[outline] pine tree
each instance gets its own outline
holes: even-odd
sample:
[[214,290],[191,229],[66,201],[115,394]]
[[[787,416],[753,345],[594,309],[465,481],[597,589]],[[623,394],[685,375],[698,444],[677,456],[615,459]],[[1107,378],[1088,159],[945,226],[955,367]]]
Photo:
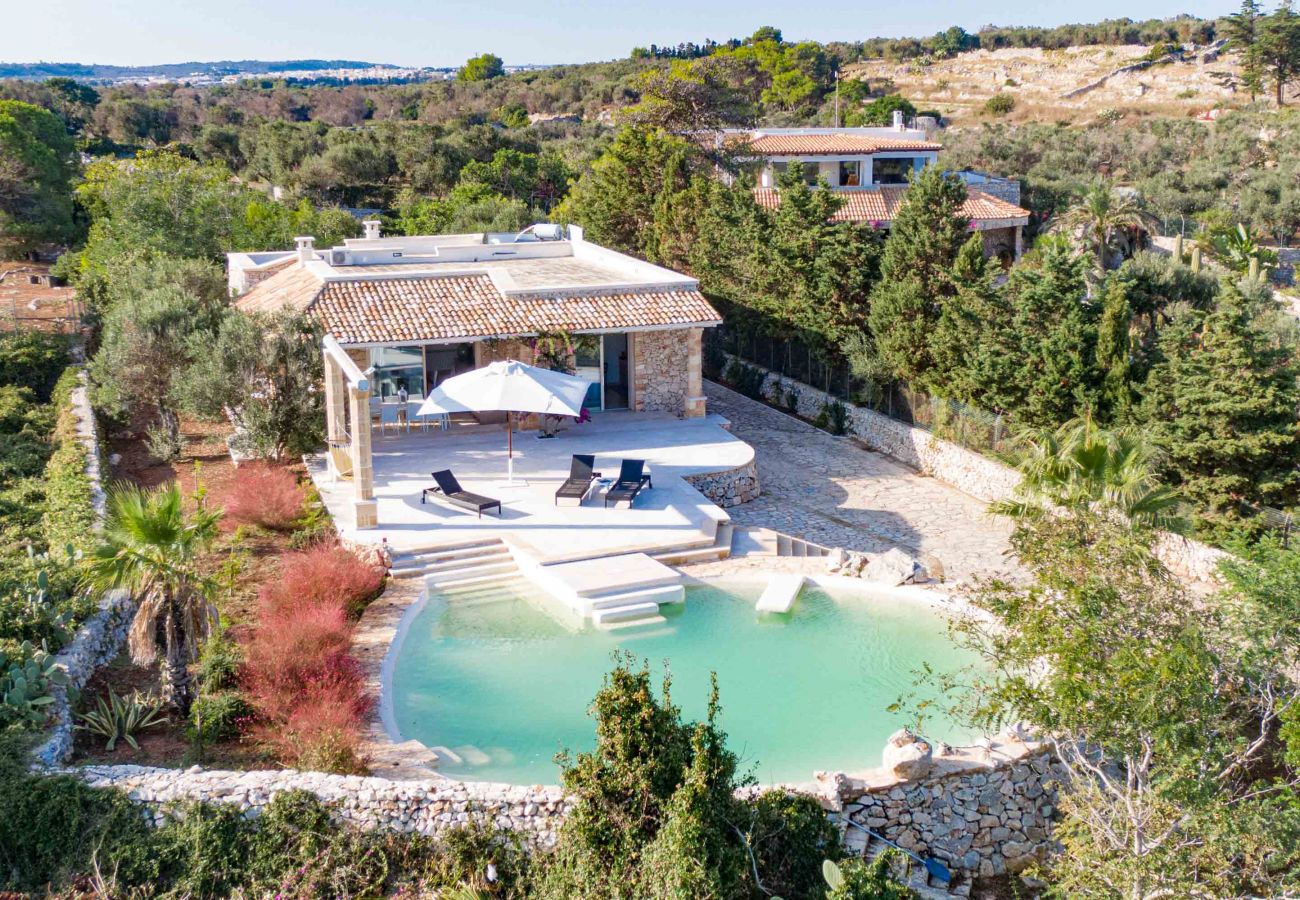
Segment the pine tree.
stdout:
[[1263,63],[1260,55],[1259,40],[1261,9],[1257,0],[1244,0],[1238,13],[1228,16],[1224,21],[1224,31],[1228,41],[1228,46],[1239,51],[1241,59],[1241,85],[1249,92],[1252,104],[1263,89]]
[[1096,357],[1097,367],[1102,377],[1099,401],[1098,417],[1102,422],[1119,420],[1127,413],[1133,401],[1131,377],[1130,330],[1131,315],[1125,283],[1120,277],[1108,277],[1104,290],[1097,340]]
[[1217,306],[1210,313],[1186,310],[1164,329],[1158,344],[1159,358],[1145,386],[1141,411],[1152,438],[1167,453],[1167,476],[1193,498],[1213,510],[1231,510],[1239,500],[1275,505],[1294,503],[1300,481],[1296,468],[1300,458],[1296,416],[1300,395],[1296,382],[1300,373],[1295,346],[1280,345],[1254,318],[1252,308],[1234,285],[1224,283]]
[[1289,0],[1283,0],[1274,12],[1260,20],[1256,46],[1262,72],[1266,72],[1273,84],[1276,102],[1279,107],[1285,105],[1285,88],[1300,72],[1300,16],[1295,13]]
[[929,342],[944,303],[958,292],[950,270],[967,236],[968,220],[958,214],[967,194],[963,181],[931,165],[915,177],[894,220],[885,244],[880,281],[872,295],[869,322],[881,357],[902,378],[922,384],[933,363]]
[[1041,240],[1036,263],[1023,264],[1013,269],[1008,287],[1015,308],[1013,329],[1019,340],[1018,362],[1022,367],[1023,400],[1014,406],[1018,422],[1033,427],[1054,427],[1097,406],[1101,377],[1096,364],[1097,322],[1098,310],[1088,296],[1086,275],[1091,257],[1075,252],[1068,240],[1060,236]]

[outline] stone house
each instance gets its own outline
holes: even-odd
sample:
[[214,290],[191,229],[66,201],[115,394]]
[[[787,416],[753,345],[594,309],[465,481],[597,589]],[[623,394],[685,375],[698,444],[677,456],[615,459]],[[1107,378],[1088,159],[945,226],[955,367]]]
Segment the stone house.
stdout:
[[[700,292],[695,279],[586,241],[578,226],[535,225],[521,233],[382,237],[378,222],[365,222],[366,235],[330,249],[317,249],[311,237],[297,238],[297,250],[228,254],[228,280],[237,308],[245,312],[293,310],[313,315],[323,324],[328,436],[333,444],[346,444],[359,485],[369,469],[369,429],[352,429],[348,423],[371,419],[375,406],[394,401],[403,389],[411,402],[421,399],[444,379],[503,358],[535,363],[539,354],[560,355],[590,386],[585,407],[595,413],[608,410],[654,411],[688,418],[706,415],[702,378],[702,332],[722,319]],[[481,422],[501,421],[505,415],[481,414]]]

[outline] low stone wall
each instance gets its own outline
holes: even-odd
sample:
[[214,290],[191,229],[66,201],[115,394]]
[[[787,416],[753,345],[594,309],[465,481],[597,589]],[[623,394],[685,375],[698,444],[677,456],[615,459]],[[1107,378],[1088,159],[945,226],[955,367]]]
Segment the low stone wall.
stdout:
[[[1011,497],[1021,477],[1015,469],[921,429],[853,404],[844,404],[848,410],[851,435],[870,449],[882,453],[986,503]],[[1175,575],[1196,585],[1214,586],[1219,583],[1217,565],[1228,554],[1200,542],[1170,534],[1163,534],[1154,547],[1155,556]],[[816,419],[825,404],[836,400],[819,389],[763,369],[769,376],[764,385],[764,396],[780,405],[791,389],[797,392],[796,413],[807,419]]]
[[[127,590],[111,591],[101,602],[99,611],[79,628],[73,640],[56,655],[56,662],[67,671],[72,687],[80,691],[97,668],[113,660],[121,649],[135,609],[135,602]],[[47,765],[54,765],[70,756],[73,740],[73,717],[66,686],[52,685],[50,692],[55,702],[50,706],[48,738],[34,750],[35,758]]]
[[[982,765],[976,761],[940,763],[937,773],[917,782],[873,785],[850,781],[840,786],[841,815],[921,856],[932,855],[969,878],[1019,872],[1044,855],[1049,845],[1051,824],[1056,808],[1056,788],[1066,774],[1048,751],[1023,744],[1008,759]],[[865,839],[859,831],[849,827],[845,836],[848,843]]]
[[720,472],[684,476],[684,480],[719,507],[728,508],[757,499],[761,492],[756,462],[752,460],[746,464]]
[[237,771],[204,770],[194,767],[184,770],[121,765],[87,767],[68,770],[94,787],[123,789],[131,800],[147,807],[158,825],[169,817],[169,806],[185,801],[230,803],[251,814],[260,814],[277,794],[291,790],[306,790],[332,806],[336,820],[365,829],[387,829],[430,836],[478,820],[518,832],[525,840],[539,846],[549,846],[569,805],[560,787],[543,786],[526,787],[492,783],[461,782],[442,778],[408,781],[283,770]]

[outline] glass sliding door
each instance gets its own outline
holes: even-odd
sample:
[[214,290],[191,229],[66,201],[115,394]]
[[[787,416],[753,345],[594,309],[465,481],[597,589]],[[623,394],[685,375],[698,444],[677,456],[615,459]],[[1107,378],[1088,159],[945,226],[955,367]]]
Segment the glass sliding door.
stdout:
[[602,335],[602,365],[603,399],[602,408],[608,410],[629,408],[631,399],[629,356],[629,337],[627,333],[614,333]]
[[373,368],[373,381],[376,386],[375,394],[383,400],[394,399],[404,386],[410,399],[421,399],[425,392],[424,359],[423,348],[418,347],[387,347],[370,349],[370,364]]

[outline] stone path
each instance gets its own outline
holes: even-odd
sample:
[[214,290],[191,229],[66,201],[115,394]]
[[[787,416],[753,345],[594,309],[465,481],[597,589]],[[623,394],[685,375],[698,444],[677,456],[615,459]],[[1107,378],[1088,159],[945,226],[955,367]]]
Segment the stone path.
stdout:
[[896,546],[914,554],[929,553],[942,563],[947,582],[967,582],[971,577],[1011,572],[1015,567],[1004,554],[1011,528],[1008,522],[986,514],[986,504],[938,481],[919,474],[888,457],[861,447],[849,437],[834,437],[792,417],[711,382],[706,383],[709,410],[731,420],[731,433],[755,447],[762,495],[759,499],[727,510],[737,525],[765,526],[828,546],[876,553]]

